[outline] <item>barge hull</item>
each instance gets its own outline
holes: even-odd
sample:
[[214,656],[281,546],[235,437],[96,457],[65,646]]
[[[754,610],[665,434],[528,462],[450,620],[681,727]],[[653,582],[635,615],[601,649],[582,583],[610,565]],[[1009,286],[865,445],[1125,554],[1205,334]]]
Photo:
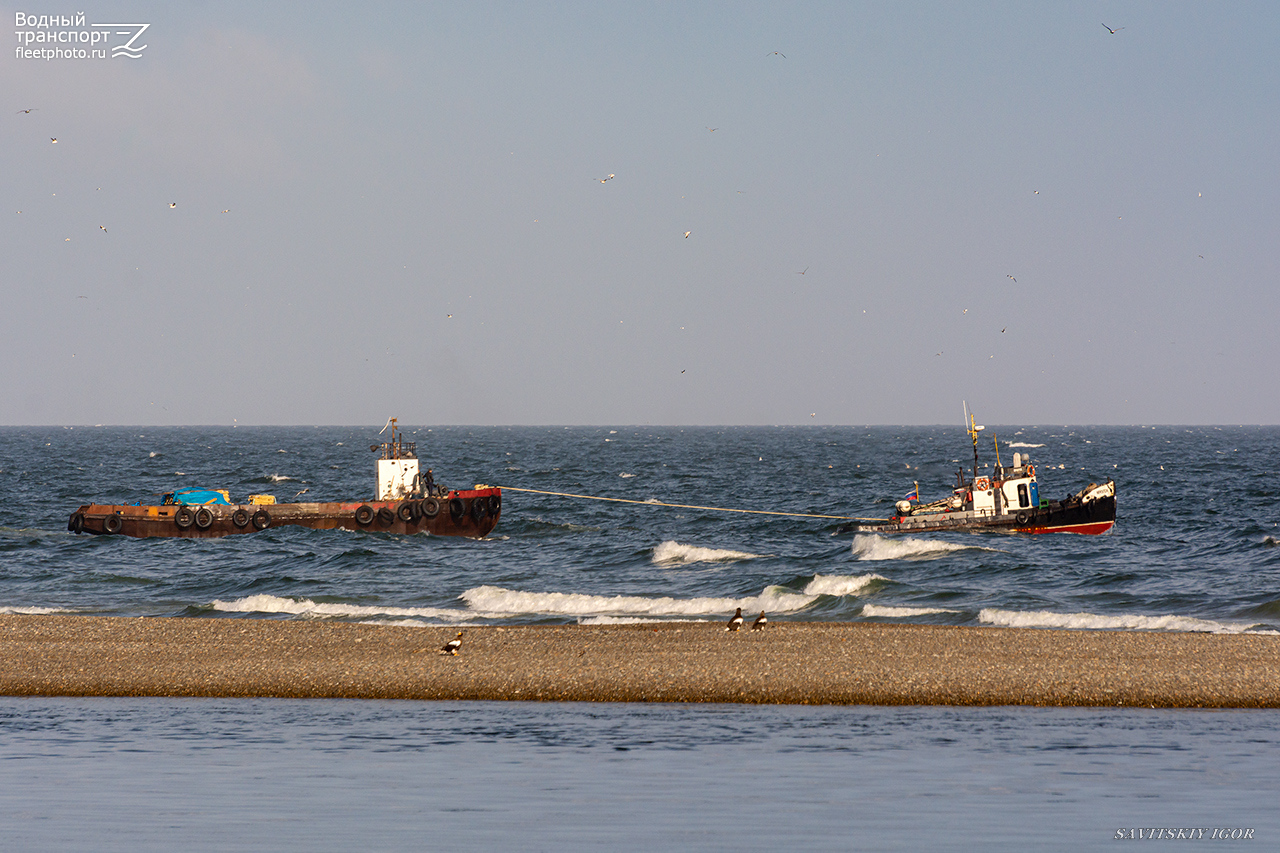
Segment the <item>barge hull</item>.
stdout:
[[224,505],[220,504],[140,506],[91,504],[79,507],[68,521],[69,532],[147,538],[158,537],[209,538],[248,533],[283,526],[298,526],[321,530],[342,529],[395,534],[427,533],[440,536],[484,537],[495,528],[501,513],[501,490],[496,488],[452,491],[436,498],[354,502]]

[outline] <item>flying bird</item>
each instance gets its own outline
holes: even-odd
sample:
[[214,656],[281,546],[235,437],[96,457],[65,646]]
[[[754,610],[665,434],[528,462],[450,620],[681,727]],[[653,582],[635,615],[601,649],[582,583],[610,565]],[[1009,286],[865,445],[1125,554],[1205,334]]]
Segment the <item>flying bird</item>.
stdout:
[[56,144],[58,141],[56,137],[51,137],[51,144]]
[[691,232],[692,231],[688,231],[684,232],[684,238],[686,238],[686,239],[690,236]]
[[1007,327],[1005,327],[1001,329],[1001,332],[1002,334],[1005,333]]
[[767,623],[767,619],[764,611],[762,610],[760,614],[753,623],[751,627],[751,631],[760,631],[764,629]]
[[296,498],[309,491],[309,487],[303,489],[295,494],[295,498]]
[[809,267],[807,267],[803,270],[796,273],[802,275],[806,274]]
[[461,646],[461,640],[463,633],[459,631],[456,637],[443,645],[440,650],[440,654],[445,655],[456,656]]
[[1107,29],[1110,34],[1116,34],[1120,30],[1124,29],[1124,27],[1113,29],[1108,26],[1104,23],[1101,24]]
[[168,204],[170,208],[176,208],[176,202],[172,202]]
[[1017,282],[1016,278],[1011,275],[1007,275],[1007,277],[1015,283]]
[[33,111],[38,111],[38,108],[33,108],[29,109],[22,109],[16,112],[21,113],[28,114]]
[[610,174],[605,178],[600,180],[601,183],[604,183],[611,179],[612,179],[616,176],[614,174]]
[[778,51],[774,51],[769,54],[767,54],[767,56],[776,55],[783,57],[781,58],[786,58],[785,55]]
[[230,212],[229,209],[225,209],[220,212],[222,213],[228,213]]
[[713,128],[709,126],[705,128],[710,132],[714,132],[719,129],[717,128]]
[[105,226],[100,225],[100,229],[104,231],[104,233],[107,233],[107,228],[106,230]]
[[725,630],[731,632],[735,632],[739,630],[744,621],[741,607],[737,607],[734,615],[727,623]]

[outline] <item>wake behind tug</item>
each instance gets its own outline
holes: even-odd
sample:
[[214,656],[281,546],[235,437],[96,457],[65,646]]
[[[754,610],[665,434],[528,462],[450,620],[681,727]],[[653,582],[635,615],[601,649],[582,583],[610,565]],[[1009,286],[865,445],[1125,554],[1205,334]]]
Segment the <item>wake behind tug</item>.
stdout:
[[173,493],[160,505],[83,505],[72,514],[67,525],[70,532],[143,538],[156,537],[209,538],[260,531],[272,527],[291,525],[323,530],[340,528],[399,534],[426,533],[441,536],[484,537],[495,528],[501,514],[501,489],[478,484],[474,489],[452,490],[442,488],[420,474],[414,444],[403,442],[391,418],[391,441],[370,448],[381,453],[376,470],[378,500],[276,504],[271,496],[253,495],[246,504],[232,504],[224,491],[203,491],[193,498],[191,489]]

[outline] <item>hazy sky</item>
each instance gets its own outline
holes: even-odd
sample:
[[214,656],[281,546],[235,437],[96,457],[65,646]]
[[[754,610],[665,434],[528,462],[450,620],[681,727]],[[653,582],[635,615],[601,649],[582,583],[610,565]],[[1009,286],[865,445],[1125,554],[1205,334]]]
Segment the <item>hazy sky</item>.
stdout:
[[[375,424],[394,414],[409,424],[958,424],[962,400],[992,423],[1280,423],[1280,334],[1280,16],[1271,2],[478,4],[261,4],[91,3],[86,23],[148,23],[140,58],[35,60],[0,54],[0,216],[0,424]],[[37,2],[1,9],[4,16],[71,13],[68,5]]]

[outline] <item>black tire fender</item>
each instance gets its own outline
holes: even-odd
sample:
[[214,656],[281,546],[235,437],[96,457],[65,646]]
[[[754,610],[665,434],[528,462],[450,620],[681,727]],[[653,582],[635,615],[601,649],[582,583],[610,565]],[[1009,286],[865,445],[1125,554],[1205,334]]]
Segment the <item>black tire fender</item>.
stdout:
[[184,530],[188,529],[194,523],[194,514],[191,509],[184,505],[176,511],[174,518],[175,523],[179,529]]
[[271,525],[272,521],[270,514],[264,509],[260,509],[252,515],[251,520],[254,528],[259,531],[266,529]]
[[383,506],[377,512],[377,517],[380,523],[386,526],[392,525],[396,517],[395,513],[388,507]]
[[498,494],[493,494],[488,499],[488,508],[491,515],[497,516],[501,510],[501,496]]
[[488,502],[486,498],[482,497],[477,497],[472,499],[470,510],[473,519],[478,523],[482,522],[487,514],[487,506]]
[[242,529],[248,525],[250,521],[250,517],[248,512],[241,508],[237,508],[232,514],[231,519],[234,526]]
[[396,515],[402,522],[411,523],[415,518],[417,514],[415,511],[415,503],[412,501],[404,501],[396,508]]
[[1021,511],[1017,513],[1016,518],[1017,525],[1025,525],[1029,520],[1029,514],[1025,511]]
[[79,534],[84,530],[84,514],[77,512],[72,515],[68,524],[68,531]]
[[194,522],[196,527],[202,530],[207,530],[212,526],[214,519],[213,513],[207,507],[202,507],[197,509],[194,515]]
[[428,497],[422,501],[420,506],[422,515],[428,519],[436,517],[439,513],[441,508],[439,500],[434,497]]
[[123,526],[123,520],[120,515],[113,513],[104,518],[103,523],[103,531],[108,534],[116,534],[120,532]]
[[455,522],[461,520],[465,513],[465,507],[463,502],[460,498],[454,497],[449,500],[449,508],[451,517]]
[[355,512],[355,519],[359,525],[367,525],[371,523],[375,516],[375,511],[369,505],[365,504],[360,506]]

